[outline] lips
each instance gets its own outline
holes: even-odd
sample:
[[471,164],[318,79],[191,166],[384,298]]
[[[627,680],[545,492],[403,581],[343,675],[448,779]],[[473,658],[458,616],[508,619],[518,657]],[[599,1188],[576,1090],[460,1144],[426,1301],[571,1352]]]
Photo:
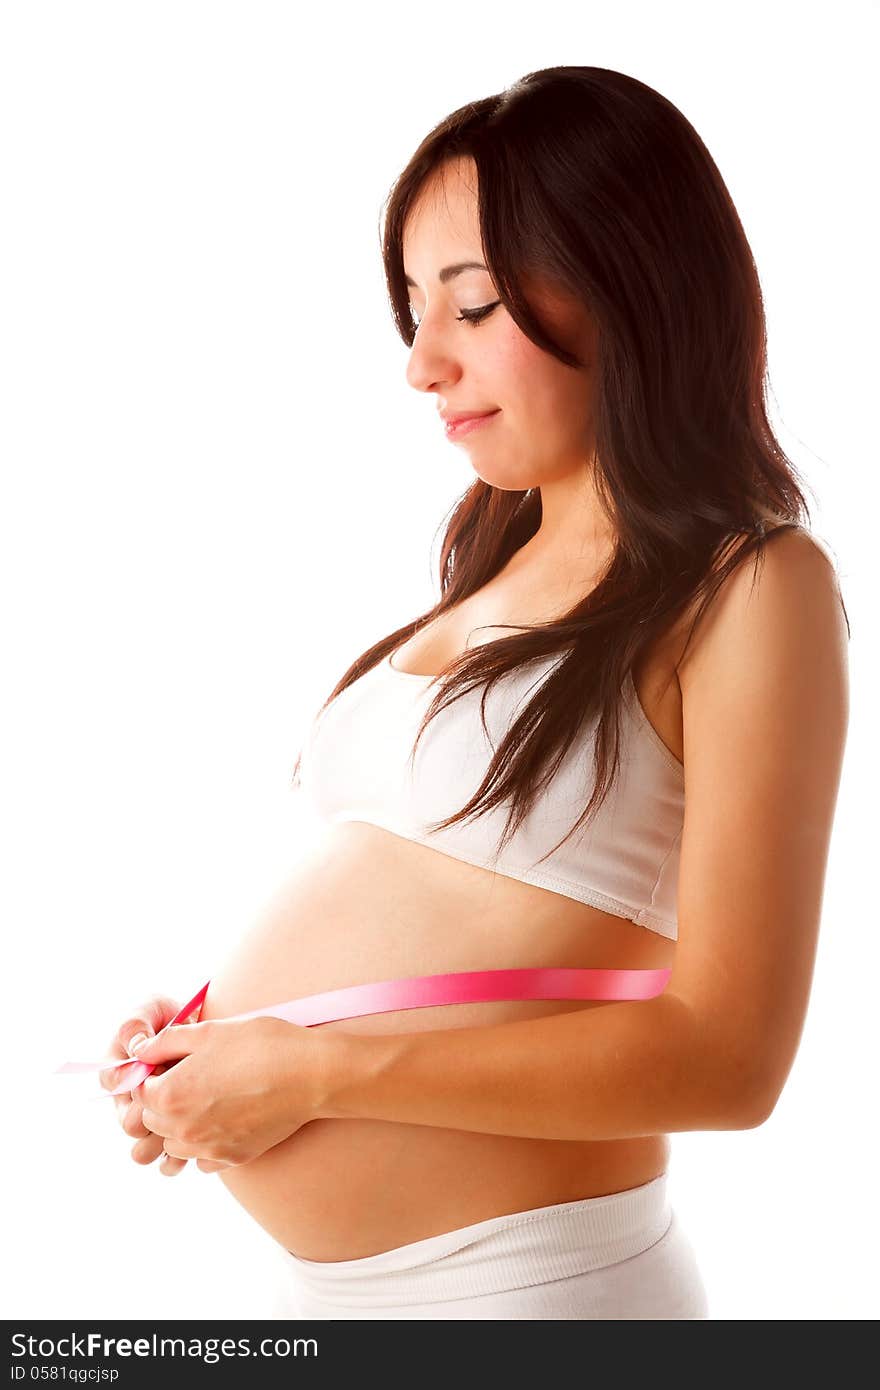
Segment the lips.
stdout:
[[500,413],[500,409],[482,413],[473,413],[451,416],[445,420],[445,431],[448,439],[458,439],[473,431],[481,429]]
[[469,420],[474,419],[485,418],[490,415],[496,413],[495,409],[490,411],[470,412],[466,412],[450,414],[441,414],[444,421],[447,426],[455,426]]

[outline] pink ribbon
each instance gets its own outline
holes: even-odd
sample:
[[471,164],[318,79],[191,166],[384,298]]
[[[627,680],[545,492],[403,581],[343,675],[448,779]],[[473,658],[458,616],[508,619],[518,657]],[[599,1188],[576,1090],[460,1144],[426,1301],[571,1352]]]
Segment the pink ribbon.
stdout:
[[[235,1021],[269,1015],[305,1027],[390,1011],[459,1003],[542,999],[639,1000],[652,998],[663,992],[672,970],[668,968],[650,969],[531,968],[437,974],[347,987],[322,992],[231,1016]],[[108,1058],[95,1061],[66,1062],[56,1069],[57,1074],[130,1067],[124,1082],[113,1091],[103,1090],[98,1098],[130,1092],[153,1072],[156,1065],[129,1058]],[[210,980],[172,1018],[165,1028],[184,1023],[203,1004]]]

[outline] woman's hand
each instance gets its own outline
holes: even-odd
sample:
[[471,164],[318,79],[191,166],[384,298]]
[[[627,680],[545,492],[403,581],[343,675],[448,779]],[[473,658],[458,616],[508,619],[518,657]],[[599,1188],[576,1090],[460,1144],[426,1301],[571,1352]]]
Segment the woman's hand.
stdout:
[[251,1162],[317,1116],[321,1100],[325,1050],[320,1039],[308,1028],[267,1016],[240,1020],[224,1019],[167,1027],[161,1035],[150,1039],[135,1053],[142,1062],[170,1064],[161,1076],[151,1075],[135,1088],[134,1095],[142,1103],[141,1123],[176,1161],[195,1158],[201,1171],[210,1172]]
[[[146,1165],[161,1157],[160,1170],[164,1175],[173,1176],[185,1169],[187,1160],[170,1156],[163,1148],[161,1137],[154,1134],[142,1124],[142,1098],[127,1092],[112,1097],[118,1119],[125,1133],[137,1141],[131,1149],[131,1157],[135,1162]],[[179,1010],[181,1005],[166,996],[154,996],[122,1023],[113,1038],[106,1055],[125,1059],[134,1054],[130,1050],[131,1043],[140,1035],[153,1036],[166,1026]],[[131,1068],[118,1069],[106,1069],[98,1073],[100,1083],[106,1090],[113,1090],[124,1081]]]

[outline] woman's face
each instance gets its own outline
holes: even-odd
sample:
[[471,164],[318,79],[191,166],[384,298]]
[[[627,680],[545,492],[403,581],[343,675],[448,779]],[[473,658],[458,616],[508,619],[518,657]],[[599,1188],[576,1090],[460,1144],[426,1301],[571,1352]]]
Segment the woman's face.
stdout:
[[[593,450],[592,391],[595,333],[585,308],[530,286],[530,300],[558,341],[578,354],[586,367],[570,368],[526,338],[500,303],[488,269],[466,269],[442,282],[441,271],[459,263],[483,262],[477,203],[475,166],[469,157],[447,165],[423,188],[406,224],[403,242],[405,272],[410,282],[410,305],[417,328],[407,368],[407,379],[412,388],[437,395],[437,409],[449,414],[498,411],[490,420],[453,441],[467,451],[477,475],[488,484],[508,491],[539,487],[566,479],[581,478]],[[477,324],[458,317],[486,306],[489,310]]]

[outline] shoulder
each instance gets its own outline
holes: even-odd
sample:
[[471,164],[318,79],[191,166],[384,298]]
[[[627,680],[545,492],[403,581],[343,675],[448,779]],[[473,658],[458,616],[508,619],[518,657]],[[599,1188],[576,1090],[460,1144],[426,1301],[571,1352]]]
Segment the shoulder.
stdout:
[[[695,600],[678,625],[678,659],[676,669],[683,696],[686,684],[693,685],[708,663],[718,676],[720,663],[753,665],[761,650],[788,649],[798,642],[803,662],[844,655],[849,633],[837,572],[830,551],[803,526],[778,526],[767,530],[760,548],[753,546],[721,581],[703,611]],[[717,574],[730,559],[749,548],[749,537],[737,537],[717,552],[711,567]]]
[[724,578],[693,631],[677,669],[681,697],[685,762],[690,747],[695,769],[715,763],[708,750],[722,733],[743,755],[762,756],[769,745],[795,758],[799,745],[814,752],[832,781],[849,715],[848,629],[836,572],[827,554],[804,529],[779,528],[767,536],[760,557],[750,553]]

